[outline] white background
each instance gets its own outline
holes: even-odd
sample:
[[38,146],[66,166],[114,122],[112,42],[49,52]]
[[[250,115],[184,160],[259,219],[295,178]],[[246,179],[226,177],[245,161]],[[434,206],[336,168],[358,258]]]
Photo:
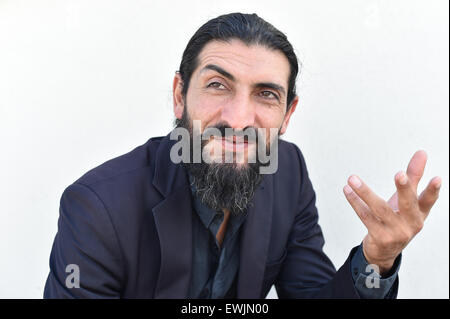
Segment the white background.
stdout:
[[[0,298],[41,298],[48,271],[48,259],[56,231],[60,196],[66,187],[88,170],[147,141],[150,137],[164,135],[170,131],[173,120],[171,96],[172,79],[188,40],[204,22],[221,14],[232,12],[256,13],[286,33],[304,66],[298,85],[300,101],[284,139],[295,142],[303,151],[317,195],[317,204],[326,242],[325,251],[339,268],[347,257],[351,247],[358,245],[366,233],[365,228],[344,197],[342,188],[350,174],[358,174],[383,198],[388,199],[395,189],[394,174],[405,168],[415,150],[426,149],[429,159],[420,191],[436,174],[444,178],[440,197],[423,228],[404,251],[398,298],[449,298],[449,187],[449,177],[448,4],[447,0],[417,1],[406,0],[386,1],[367,0],[323,1],[91,1],[0,1]],[[268,297],[277,297],[273,289]]]

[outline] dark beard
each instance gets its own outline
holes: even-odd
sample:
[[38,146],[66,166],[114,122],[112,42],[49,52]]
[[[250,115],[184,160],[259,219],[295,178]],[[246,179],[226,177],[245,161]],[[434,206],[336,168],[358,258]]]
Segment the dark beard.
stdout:
[[[183,163],[191,178],[191,182],[195,189],[195,196],[205,205],[215,211],[229,210],[232,214],[236,215],[244,213],[251,203],[257,188],[262,181],[262,177],[259,171],[261,164],[256,158],[256,163],[237,164],[235,163],[205,163],[202,158],[202,163],[193,163],[192,146],[191,149],[190,163]],[[186,112],[187,107],[185,106],[182,119],[174,121],[177,127],[182,127],[189,130],[191,141],[190,145],[193,146],[193,134],[190,120]],[[207,141],[202,141],[201,147],[202,151]]]
[[233,163],[186,163],[184,164],[192,179],[192,184],[195,188],[195,196],[199,198],[203,204],[216,211],[220,211],[225,208],[235,215],[244,213],[254,196],[256,190],[263,177],[259,173],[259,166],[255,163],[250,163],[248,167],[238,167]]

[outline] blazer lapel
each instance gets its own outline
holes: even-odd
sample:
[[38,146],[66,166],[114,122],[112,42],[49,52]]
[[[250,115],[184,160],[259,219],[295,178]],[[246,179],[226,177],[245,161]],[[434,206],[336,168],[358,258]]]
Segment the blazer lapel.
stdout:
[[188,187],[179,189],[153,209],[156,226],[160,242],[161,256],[160,272],[155,292],[155,298],[186,298],[187,296],[191,273],[192,249],[192,230],[190,189]]
[[192,258],[192,203],[190,189],[186,172],[180,164],[174,164],[169,158],[170,148],[175,142],[170,140],[167,135],[161,142],[156,154],[155,173],[153,183],[165,198],[159,204],[153,208],[153,213],[160,242],[161,260],[160,267],[160,271],[154,294],[154,298],[186,298],[187,296],[191,276]]
[[261,298],[261,292],[271,233],[273,191],[272,193],[273,181],[272,175],[265,175],[260,187],[255,194],[253,204],[248,210],[248,215],[244,226],[241,241],[240,266],[238,277],[237,298],[246,299],[254,299]]

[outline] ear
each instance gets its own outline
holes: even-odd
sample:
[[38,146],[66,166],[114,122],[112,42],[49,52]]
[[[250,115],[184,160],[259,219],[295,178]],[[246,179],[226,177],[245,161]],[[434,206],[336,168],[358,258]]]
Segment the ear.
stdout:
[[183,83],[181,76],[179,72],[176,72],[173,82],[173,100],[174,114],[177,119],[181,119],[184,109],[184,100],[182,95]]
[[285,115],[280,131],[280,135],[284,134],[286,132],[289,121],[291,116],[294,112],[298,103],[299,99],[297,94],[291,103],[291,106],[287,113]]

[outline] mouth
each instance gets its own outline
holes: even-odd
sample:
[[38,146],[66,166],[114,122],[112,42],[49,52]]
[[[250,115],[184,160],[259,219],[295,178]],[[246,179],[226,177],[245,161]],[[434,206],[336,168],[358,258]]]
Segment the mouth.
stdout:
[[226,140],[225,141],[230,143],[237,144],[243,143],[248,144],[248,137],[246,136],[231,136],[229,137],[223,137],[222,140]]
[[248,142],[248,137],[246,136],[230,136],[228,137],[217,137],[216,136],[215,141],[221,144],[222,148],[223,149],[227,151],[239,152],[247,149],[249,145],[254,144]]

